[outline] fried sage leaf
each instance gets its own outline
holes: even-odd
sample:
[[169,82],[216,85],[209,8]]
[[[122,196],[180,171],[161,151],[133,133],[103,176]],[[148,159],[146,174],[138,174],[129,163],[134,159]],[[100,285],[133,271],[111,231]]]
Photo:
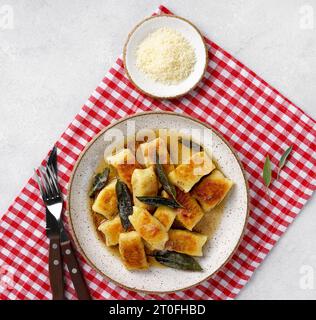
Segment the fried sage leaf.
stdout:
[[176,201],[176,190],[174,186],[170,183],[168,178],[165,172],[163,167],[159,162],[159,160],[157,160],[156,168],[156,172],[159,180],[164,190]]
[[128,216],[132,214],[133,212],[132,198],[128,188],[126,184],[123,182],[119,180],[117,180],[116,187],[116,193],[118,201],[118,206],[119,214],[123,228],[124,228],[126,232],[127,230],[131,225]]
[[153,253],[153,255],[158,262],[171,268],[194,271],[202,271],[202,269],[198,262],[192,257],[188,255],[180,253],[168,251],[157,251]]
[[283,154],[280,159],[278,168],[277,179],[279,178],[280,173],[286,162],[293,148],[293,146],[290,146]]
[[97,192],[104,188],[107,182],[109,176],[110,170],[109,168],[105,168],[104,171],[95,175],[92,187],[89,194],[90,198],[93,198]]
[[173,199],[170,199],[158,196],[137,196],[136,198],[140,201],[148,205],[156,207],[163,206],[167,206],[171,208],[182,208],[182,206],[177,202]]

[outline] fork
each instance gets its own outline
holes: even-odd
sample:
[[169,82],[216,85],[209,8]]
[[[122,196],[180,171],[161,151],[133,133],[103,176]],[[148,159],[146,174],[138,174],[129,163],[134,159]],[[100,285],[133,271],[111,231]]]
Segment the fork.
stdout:
[[49,275],[53,298],[55,300],[64,300],[64,289],[63,270],[62,257],[60,243],[60,232],[59,223],[62,211],[62,199],[58,191],[58,187],[48,176],[44,169],[40,167],[39,170],[39,176],[35,170],[35,174],[42,198],[46,206],[46,234],[50,240],[49,249]]

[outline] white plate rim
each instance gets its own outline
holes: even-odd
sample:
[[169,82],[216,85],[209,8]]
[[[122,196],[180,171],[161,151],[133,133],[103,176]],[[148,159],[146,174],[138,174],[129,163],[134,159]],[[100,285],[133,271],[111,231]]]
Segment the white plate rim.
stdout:
[[[175,99],[180,97],[195,89],[198,85],[202,79],[205,74],[208,64],[209,59],[208,56],[208,51],[206,43],[204,37],[200,31],[192,22],[187,19],[177,15],[169,14],[161,14],[148,17],[139,22],[131,31],[128,35],[127,39],[124,45],[123,52],[123,63],[126,74],[128,78],[137,89],[137,90],[150,97],[157,99]],[[175,95],[167,96],[163,96],[155,95],[146,91],[142,88],[137,85],[133,79],[126,66],[126,59],[127,47],[131,37],[136,30],[144,23],[149,20],[154,19],[161,17],[170,17],[174,18],[179,19],[187,23],[196,30],[200,37],[205,49],[205,62],[204,69],[199,79],[189,89],[182,93]]]
[[[249,185],[246,176],[245,170],[236,152],[227,140],[216,130],[209,125],[209,124],[192,117],[186,114],[181,114],[170,111],[148,111],[144,112],[139,112],[122,118],[112,123],[104,128],[89,141],[85,148],[81,152],[72,170],[67,189],[66,205],[67,215],[67,219],[69,223],[69,229],[77,249],[89,265],[102,276],[108,280],[122,288],[135,292],[147,294],[169,294],[190,289],[197,286],[203,282],[206,281],[223,268],[230,260],[237,250],[244,236],[249,218],[250,206],[250,200]],[[113,279],[107,275],[97,267],[95,265],[87,256],[81,246],[74,230],[70,209],[70,201],[73,181],[78,167],[83,156],[94,142],[103,134],[119,123],[141,116],[151,114],[153,115],[166,114],[182,117],[198,123],[215,133],[227,146],[231,151],[238,163],[243,175],[247,199],[246,201],[247,205],[245,218],[243,228],[238,241],[227,259],[213,272],[203,279],[189,286],[173,290],[163,291],[154,291],[146,290],[130,287]]]

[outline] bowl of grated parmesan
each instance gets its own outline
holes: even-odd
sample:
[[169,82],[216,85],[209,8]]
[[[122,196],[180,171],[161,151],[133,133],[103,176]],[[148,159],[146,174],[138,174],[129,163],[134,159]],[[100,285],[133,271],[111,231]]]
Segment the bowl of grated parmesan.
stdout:
[[152,97],[162,99],[168,99],[180,97],[196,87],[201,80],[206,70],[208,59],[207,49],[203,37],[200,32],[192,23],[185,19],[177,16],[169,15],[158,15],[146,19],[140,22],[132,31],[129,35],[124,47],[123,57],[125,69],[128,77],[138,90]]

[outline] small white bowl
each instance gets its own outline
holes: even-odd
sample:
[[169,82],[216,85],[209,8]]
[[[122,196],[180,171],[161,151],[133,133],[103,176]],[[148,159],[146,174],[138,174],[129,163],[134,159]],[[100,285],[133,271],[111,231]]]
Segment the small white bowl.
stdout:
[[[167,99],[180,97],[194,88],[202,78],[205,72],[208,60],[207,49],[203,37],[197,28],[192,23],[185,19],[177,16],[169,15],[158,15],[146,19],[140,22],[132,31],[129,35],[124,47],[123,59],[127,75],[132,83],[142,92],[154,98],[165,98]],[[136,52],[139,45],[149,34],[162,27],[166,27],[171,28],[179,32],[191,45],[195,52],[196,58],[196,62],[193,70],[189,77],[177,84],[169,85],[157,82],[151,79],[136,67]]]

